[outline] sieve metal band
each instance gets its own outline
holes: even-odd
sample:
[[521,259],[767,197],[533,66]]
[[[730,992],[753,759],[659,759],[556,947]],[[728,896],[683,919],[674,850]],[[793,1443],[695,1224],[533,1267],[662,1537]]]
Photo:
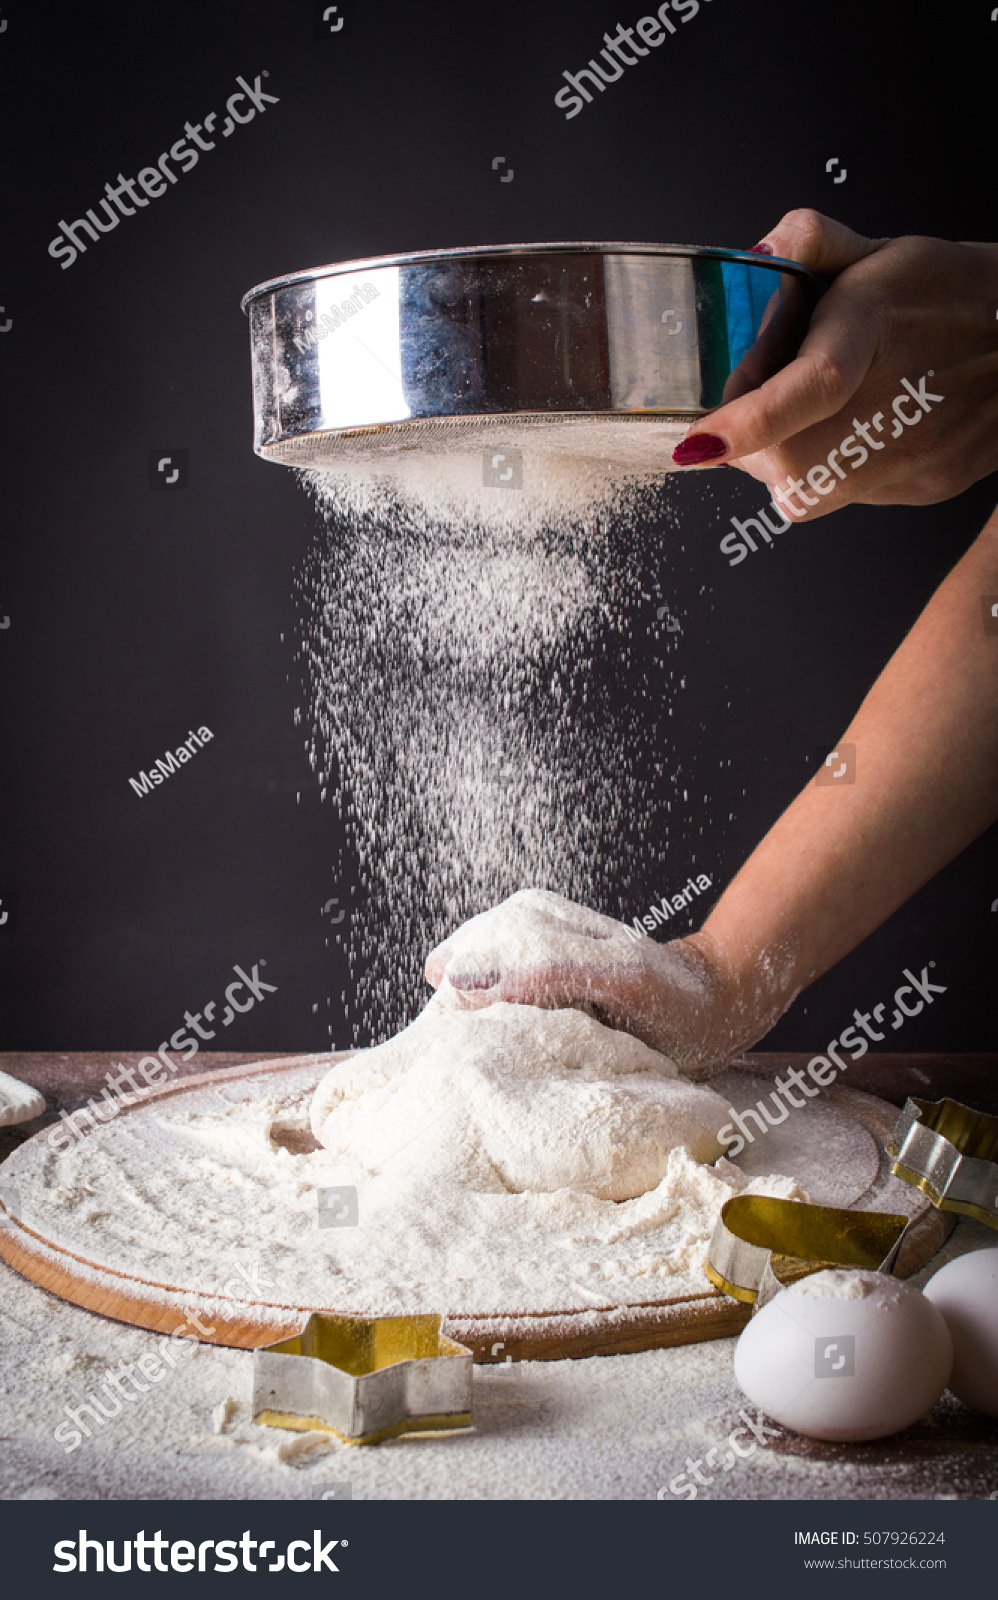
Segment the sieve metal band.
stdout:
[[[338,460],[345,442],[361,437],[393,458],[401,448],[435,449],[446,424],[459,420],[536,418],[564,427],[570,419],[605,417],[634,424],[648,419],[686,424],[763,382],[796,356],[825,284],[798,265],[745,252],[644,245],[555,244],[448,251],[334,264],[260,284],[245,297],[253,365],[255,450],[267,459],[300,465],[304,451],[286,447],[308,440],[307,461]],[[672,453],[659,451],[653,433],[637,434],[648,472],[664,472]]]

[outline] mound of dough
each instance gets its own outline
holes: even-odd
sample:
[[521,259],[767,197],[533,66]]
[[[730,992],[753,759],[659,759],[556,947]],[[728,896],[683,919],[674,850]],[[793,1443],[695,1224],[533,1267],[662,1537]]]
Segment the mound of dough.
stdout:
[[340,1162],[378,1174],[389,1162],[399,1176],[416,1164],[421,1174],[480,1187],[485,1167],[497,1187],[516,1192],[574,1189],[602,1199],[624,1202],[656,1188],[668,1171],[670,1152],[683,1147],[696,1162],[713,1163],[722,1152],[716,1132],[730,1117],[727,1102],[710,1089],[683,1080],[672,1062],[628,1034],[609,1029],[578,1009],[551,1010],[499,1002],[482,1009],[472,1006],[445,981],[418,1018],[395,1038],[332,1069],[317,1087],[310,1113],[314,1135]]

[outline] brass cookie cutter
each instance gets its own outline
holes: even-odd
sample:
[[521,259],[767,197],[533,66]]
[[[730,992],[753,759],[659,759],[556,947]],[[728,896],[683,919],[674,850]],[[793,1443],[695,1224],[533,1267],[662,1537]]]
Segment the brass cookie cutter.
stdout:
[[759,1195],[734,1196],[723,1205],[708,1248],[704,1271],[712,1284],[726,1294],[758,1309],[789,1283],[829,1267],[845,1267],[892,1272],[909,1219],[901,1215],[829,1207]]
[[472,1351],[440,1334],[440,1316],[358,1317],[313,1313],[298,1334],[254,1352],[254,1421],[298,1431],[313,1429],[334,1432],[350,1444],[369,1444],[407,1432],[468,1428],[472,1425]]
[[895,1126],[887,1151],[893,1158],[892,1173],[921,1190],[937,1209],[968,1215],[998,1230],[998,1117],[979,1112],[947,1097],[934,1102],[908,1098]]

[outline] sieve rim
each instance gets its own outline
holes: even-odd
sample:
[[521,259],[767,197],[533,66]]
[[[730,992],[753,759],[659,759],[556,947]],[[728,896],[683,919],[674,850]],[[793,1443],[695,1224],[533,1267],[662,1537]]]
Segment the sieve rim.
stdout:
[[827,288],[827,281],[812,270],[785,258],[720,247],[626,241],[606,242],[580,241],[562,241],[549,243],[527,243],[460,247],[350,259],[287,274],[264,281],[246,292],[239,303],[245,315],[253,300],[291,286],[327,277],[355,273],[361,270],[417,264],[421,262],[508,258],[559,253],[601,255],[637,254],[715,259],[792,272],[822,289]]
[[[589,411],[585,412],[548,411],[518,411],[487,413],[471,413],[439,417],[416,417],[380,423],[351,424],[338,428],[322,428],[311,432],[288,436],[258,448],[257,452],[263,459],[292,467],[299,465],[297,458],[307,458],[299,464],[312,468],[322,461],[334,467],[338,456],[328,445],[360,439],[393,445],[403,437],[410,439],[423,433],[440,444],[448,433],[510,430],[521,425],[529,427],[557,422],[561,431],[567,428],[579,431],[588,423],[659,425],[668,428],[685,427],[701,419],[702,412],[676,410],[637,412]],[[415,445],[410,444],[401,448],[415,449]]]

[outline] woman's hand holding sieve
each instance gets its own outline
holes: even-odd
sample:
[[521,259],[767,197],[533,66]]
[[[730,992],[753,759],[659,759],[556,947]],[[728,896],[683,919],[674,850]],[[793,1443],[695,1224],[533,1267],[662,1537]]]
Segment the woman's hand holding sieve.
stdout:
[[954,242],[919,236],[869,239],[815,211],[790,211],[754,250],[798,262],[832,282],[816,308],[798,357],[756,389],[724,405],[694,426],[673,456],[677,465],[729,462],[765,483],[797,520],[812,519],[849,503],[922,505],[949,499],[998,467],[998,245]]

